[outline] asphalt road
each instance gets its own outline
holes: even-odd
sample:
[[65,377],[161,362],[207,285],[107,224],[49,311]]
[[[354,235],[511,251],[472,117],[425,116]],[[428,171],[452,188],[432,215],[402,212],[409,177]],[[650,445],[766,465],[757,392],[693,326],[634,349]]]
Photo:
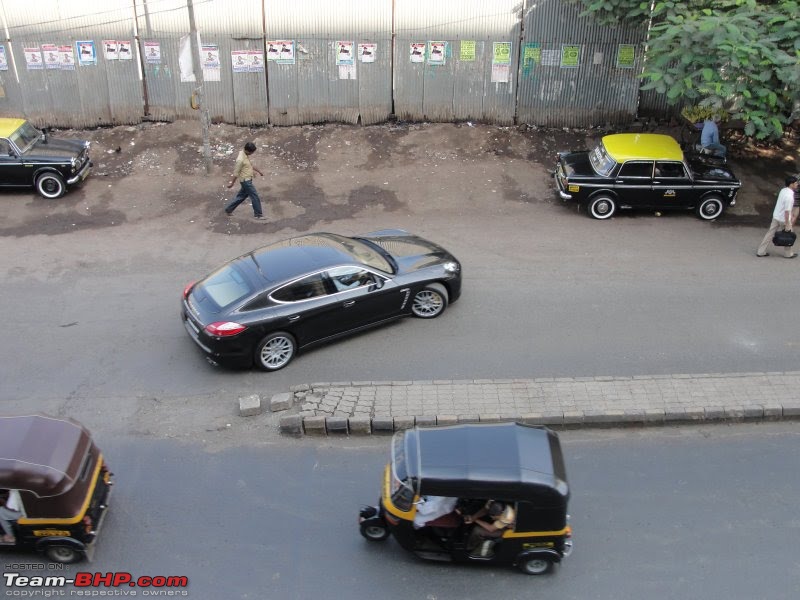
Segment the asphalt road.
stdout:
[[[138,576],[188,576],[190,597],[196,600],[239,599],[289,600],[331,598],[464,600],[488,598],[524,599],[543,598],[617,600],[702,598],[706,600],[792,600],[800,594],[797,554],[800,436],[794,424],[765,424],[616,431],[574,431],[561,434],[573,496],[570,507],[576,548],[572,556],[549,577],[529,577],[510,568],[489,568],[422,562],[393,542],[371,543],[359,537],[356,521],[359,504],[377,501],[381,471],[388,454],[388,438],[286,441],[210,452],[196,444],[98,434],[98,440],[117,476],[112,504],[93,563],[67,571],[126,571]],[[11,572],[8,565],[27,556],[0,553],[2,572]]]

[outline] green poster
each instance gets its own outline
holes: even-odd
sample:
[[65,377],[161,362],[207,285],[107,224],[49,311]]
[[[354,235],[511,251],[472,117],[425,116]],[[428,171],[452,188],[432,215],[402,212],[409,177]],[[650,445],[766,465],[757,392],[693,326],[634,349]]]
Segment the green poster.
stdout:
[[523,50],[523,68],[528,69],[534,65],[537,65],[541,63],[541,49],[539,43],[526,43]]
[[493,64],[510,64],[511,60],[511,56],[512,42],[493,42]]
[[618,44],[617,62],[616,65],[619,68],[633,68],[635,63],[635,45],[629,44]]
[[460,61],[475,61],[476,55],[476,41],[472,40],[462,40],[460,43]]
[[580,61],[580,55],[581,45],[562,45],[561,60],[561,68],[578,68]]

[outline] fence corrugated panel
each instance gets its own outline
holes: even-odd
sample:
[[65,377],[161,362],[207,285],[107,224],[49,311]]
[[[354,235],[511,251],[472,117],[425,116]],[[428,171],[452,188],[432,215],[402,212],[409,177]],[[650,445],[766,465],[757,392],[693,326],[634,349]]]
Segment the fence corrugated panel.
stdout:
[[[269,60],[268,73],[271,124],[282,125],[327,121],[374,123],[385,120],[391,112],[391,0],[356,0],[333,7],[327,0],[310,0],[300,3],[287,3],[282,0],[265,0],[266,41],[293,40],[295,44],[295,64],[280,64]],[[353,67],[344,67],[337,64],[337,45],[339,41],[352,42]],[[375,62],[363,62],[355,56],[359,43],[376,43]]]
[[[526,6],[523,27],[524,34],[517,105],[517,117],[519,122],[549,126],[567,126],[578,127],[609,123],[626,123],[636,116],[639,82],[638,76],[641,71],[642,51],[646,33],[645,26],[600,27],[588,17],[579,17],[582,7],[559,0],[543,0]],[[616,66],[620,44],[634,47],[634,60],[629,69]],[[572,67],[565,46],[579,46],[578,64]]]
[[[424,0],[410,0],[397,3],[395,13],[395,112],[402,119],[442,121],[472,119],[504,124],[513,122],[514,115],[515,83],[514,61],[517,54],[520,26],[520,5],[518,0],[461,0],[455,9],[451,3],[431,3]],[[494,42],[510,42],[512,52],[506,81],[493,81]],[[411,43],[447,42],[444,64],[430,63],[430,45],[426,45],[426,54],[423,62],[412,62]],[[474,49],[474,56],[470,58],[466,49],[462,52],[462,42],[468,42]]]

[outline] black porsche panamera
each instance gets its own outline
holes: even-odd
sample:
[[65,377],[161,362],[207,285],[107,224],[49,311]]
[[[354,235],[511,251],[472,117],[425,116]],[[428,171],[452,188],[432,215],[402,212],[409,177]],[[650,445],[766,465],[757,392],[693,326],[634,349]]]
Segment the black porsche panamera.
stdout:
[[200,281],[187,285],[184,291],[181,314],[187,332],[211,362],[229,366],[255,366],[268,372],[286,367],[300,349],[410,315],[426,319],[438,317],[461,294],[461,266],[457,259],[441,246],[401,230],[383,230],[356,237],[348,237],[330,233],[316,233],[288,239],[255,250],[225,264]]

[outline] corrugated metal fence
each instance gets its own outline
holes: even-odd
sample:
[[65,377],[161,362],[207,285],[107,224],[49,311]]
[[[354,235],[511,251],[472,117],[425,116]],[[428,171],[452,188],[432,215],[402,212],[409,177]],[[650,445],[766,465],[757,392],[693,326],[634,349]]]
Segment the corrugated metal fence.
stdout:
[[62,0],[0,0],[4,42],[0,44],[0,115],[23,115],[42,125],[73,127],[136,123],[146,119],[170,121],[195,115],[192,104],[197,86],[189,64],[189,3],[193,6],[199,36],[204,96],[212,121],[249,125],[287,125],[331,121],[371,124],[387,120],[393,114],[402,119],[440,121],[474,120],[497,124],[525,123],[552,126],[584,126],[606,123],[624,124],[639,114],[668,114],[663,97],[638,90],[646,26],[608,28],[579,17],[580,8],[563,0],[467,0],[433,3],[428,0],[351,0],[345,4],[319,0],[107,0],[101,5]]

